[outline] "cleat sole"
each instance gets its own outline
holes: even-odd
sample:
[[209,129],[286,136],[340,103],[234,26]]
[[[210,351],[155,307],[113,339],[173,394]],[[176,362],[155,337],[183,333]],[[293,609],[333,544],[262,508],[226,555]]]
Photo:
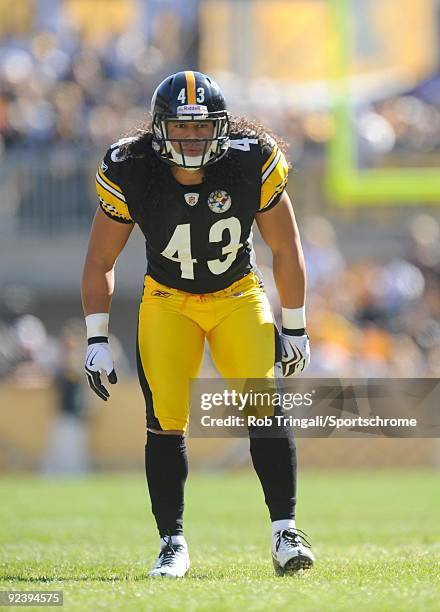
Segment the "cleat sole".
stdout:
[[300,555],[293,558],[288,561],[283,568],[272,556],[272,558],[274,567],[276,575],[280,576],[289,575],[293,575],[301,571],[310,569],[313,565],[313,560],[307,557]]

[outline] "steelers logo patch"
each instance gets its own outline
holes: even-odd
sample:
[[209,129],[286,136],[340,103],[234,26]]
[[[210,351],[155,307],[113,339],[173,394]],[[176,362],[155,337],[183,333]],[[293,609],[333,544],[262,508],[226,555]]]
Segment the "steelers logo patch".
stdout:
[[226,191],[220,190],[216,190],[209,195],[208,200],[208,205],[211,211],[220,214],[226,212],[230,208],[232,203],[230,195]]

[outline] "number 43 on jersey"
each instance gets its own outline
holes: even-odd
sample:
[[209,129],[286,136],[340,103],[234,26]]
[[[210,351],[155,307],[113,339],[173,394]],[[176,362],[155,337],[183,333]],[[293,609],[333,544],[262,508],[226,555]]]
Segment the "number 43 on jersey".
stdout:
[[[222,255],[226,256],[224,260],[217,259],[206,261],[211,273],[218,275],[227,271],[237,257],[237,253],[242,244],[240,243],[241,231],[241,225],[239,220],[235,217],[231,217],[226,219],[222,219],[213,224],[210,229],[208,238],[210,243],[221,242],[225,231],[229,233],[229,242],[222,249]],[[167,258],[180,264],[181,277],[185,279],[194,279],[194,265],[198,263],[197,259],[192,257],[191,240],[191,228],[189,223],[177,225],[168,244],[161,254]]]

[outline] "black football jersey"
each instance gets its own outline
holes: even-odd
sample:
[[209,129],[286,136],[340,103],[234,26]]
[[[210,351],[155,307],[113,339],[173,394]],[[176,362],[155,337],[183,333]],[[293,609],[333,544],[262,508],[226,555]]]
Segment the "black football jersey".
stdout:
[[[240,167],[241,181],[222,180],[207,172],[201,185],[182,185],[175,180],[170,167],[166,167],[165,178],[159,188],[161,194],[160,207],[145,199],[151,172],[151,156],[119,156],[119,147],[128,140],[121,140],[109,149],[96,174],[96,186],[102,210],[113,220],[123,223],[138,223],[146,239],[147,273],[157,281],[170,287],[197,294],[214,292],[225,288],[253,271],[257,272],[252,242],[252,225],[256,214],[270,209],[278,202],[287,183],[288,165],[282,152],[274,141],[264,145],[256,138],[244,137],[240,134],[232,134],[227,160]],[[226,163],[222,159],[215,164]]]

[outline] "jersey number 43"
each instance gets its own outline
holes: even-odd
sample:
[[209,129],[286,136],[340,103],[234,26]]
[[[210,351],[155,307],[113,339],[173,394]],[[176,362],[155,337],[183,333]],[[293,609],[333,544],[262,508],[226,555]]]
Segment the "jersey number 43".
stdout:
[[[225,231],[229,232],[229,243],[222,247],[222,255],[226,256],[224,260],[216,259],[206,261],[211,273],[218,275],[227,271],[237,257],[237,253],[242,245],[240,242],[241,232],[241,225],[239,220],[235,217],[231,217],[226,219],[222,219],[214,223],[211,227],[209,233],[209,243],[221,242]],[[194,264],[198,263],[197,259],[192,257],[191,240],[191,232],[190,223],[177,225],[168,244],[161,254],[165,257],[180,264],[181,277],[185,279],[194,279]]]

